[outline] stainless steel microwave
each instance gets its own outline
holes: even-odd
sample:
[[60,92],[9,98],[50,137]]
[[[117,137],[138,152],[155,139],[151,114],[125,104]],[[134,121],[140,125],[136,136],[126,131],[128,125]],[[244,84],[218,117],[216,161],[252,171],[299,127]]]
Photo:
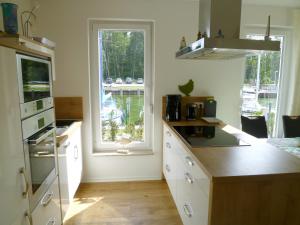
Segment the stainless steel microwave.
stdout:
[[17,54],[17,67],[19,90],[21,115],[22,119],[29,117],[52,107],[53,107],[52,88],[52,76],[51,61],[46,59],[19,54]]

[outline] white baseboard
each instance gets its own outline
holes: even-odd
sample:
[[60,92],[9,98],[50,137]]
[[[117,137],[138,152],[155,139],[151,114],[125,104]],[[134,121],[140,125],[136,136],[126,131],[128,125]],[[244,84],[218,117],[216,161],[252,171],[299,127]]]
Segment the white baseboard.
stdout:
[[162,176],[155,176],[153,177],[120,177],[102,178],[88,178],[82,179],[81,183],[90,183],[107,182],[114,182],[137,181],[142,181],[157,180],[161,180],[163,179]]

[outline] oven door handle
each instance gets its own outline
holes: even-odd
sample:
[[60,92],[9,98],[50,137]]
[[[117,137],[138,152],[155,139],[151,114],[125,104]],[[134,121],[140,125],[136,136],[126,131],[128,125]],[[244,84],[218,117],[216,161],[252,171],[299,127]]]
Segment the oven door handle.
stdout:
[[54,127],[52,128],[51,129],[47,131],[39,137],[36,139],[29,139],[28,142],[29,144],[36,145],[40,143],[42,141],[52,133],[54,133],[54,132],[56,128]]

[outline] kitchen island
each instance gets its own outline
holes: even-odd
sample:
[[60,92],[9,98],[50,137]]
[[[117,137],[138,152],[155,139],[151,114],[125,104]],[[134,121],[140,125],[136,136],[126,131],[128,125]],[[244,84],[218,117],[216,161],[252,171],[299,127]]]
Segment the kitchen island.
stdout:
[[164,174],[184,224],[211,225],[300,225],[300,159],[267,143],[263,140],[257,139],[224,123],[216,126],[231,134],[249,145],[241,146],[213,147],[192,147],[188,141],[173,127],[184,126],[214,126],[203,121],[197,121],[167,122],[163,121],[164,127]]

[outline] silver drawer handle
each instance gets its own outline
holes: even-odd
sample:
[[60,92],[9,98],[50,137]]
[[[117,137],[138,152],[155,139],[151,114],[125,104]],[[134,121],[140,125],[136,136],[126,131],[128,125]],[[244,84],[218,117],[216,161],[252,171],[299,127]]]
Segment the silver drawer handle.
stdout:
[[171,133],[168,131],[166,131],[167,136],[171,137]]
[[56,223],[56,218],[51,218],[47,223],[46,225],[55,225]]
[[193,184],[194,181],[192,177],[189,173],[185,173],[185,179],[188,183]]
[[187,156],[186,158],[185,156],[185,161],[187,165],[192,166],[194,166],[194,163],[192,159],[190,158],[192,157]]
[[45,207],[50,203],[54,195],[54,193],[53,192],[49,192],[48,194],[47,192],[44,196],[41,201],[41,205]]
[[171,145],[168,141],[166,144],[166,147],[170,149],[171,147]]
[[20,168],[19,172],[22,176],[23,180],[23,185],[24,189],[22,193],[22,196],[25,198],[27,198],[29,189],[29,186],[25,172],[25,168],[23,167],[21,168]]
[[192,216],[192,210],[190,206],[186,204],[183,206],[184,213],[185,213],[187,217],[191,218]]
[[168,172],[172,171],[171,170],[168,164],[166,164],[165,168],[166,166],[166,171]]
[[25,216],[27,224],[29,225],[33,225],[32,217],[31,216],[29,212],[26,212],[24,216]]

